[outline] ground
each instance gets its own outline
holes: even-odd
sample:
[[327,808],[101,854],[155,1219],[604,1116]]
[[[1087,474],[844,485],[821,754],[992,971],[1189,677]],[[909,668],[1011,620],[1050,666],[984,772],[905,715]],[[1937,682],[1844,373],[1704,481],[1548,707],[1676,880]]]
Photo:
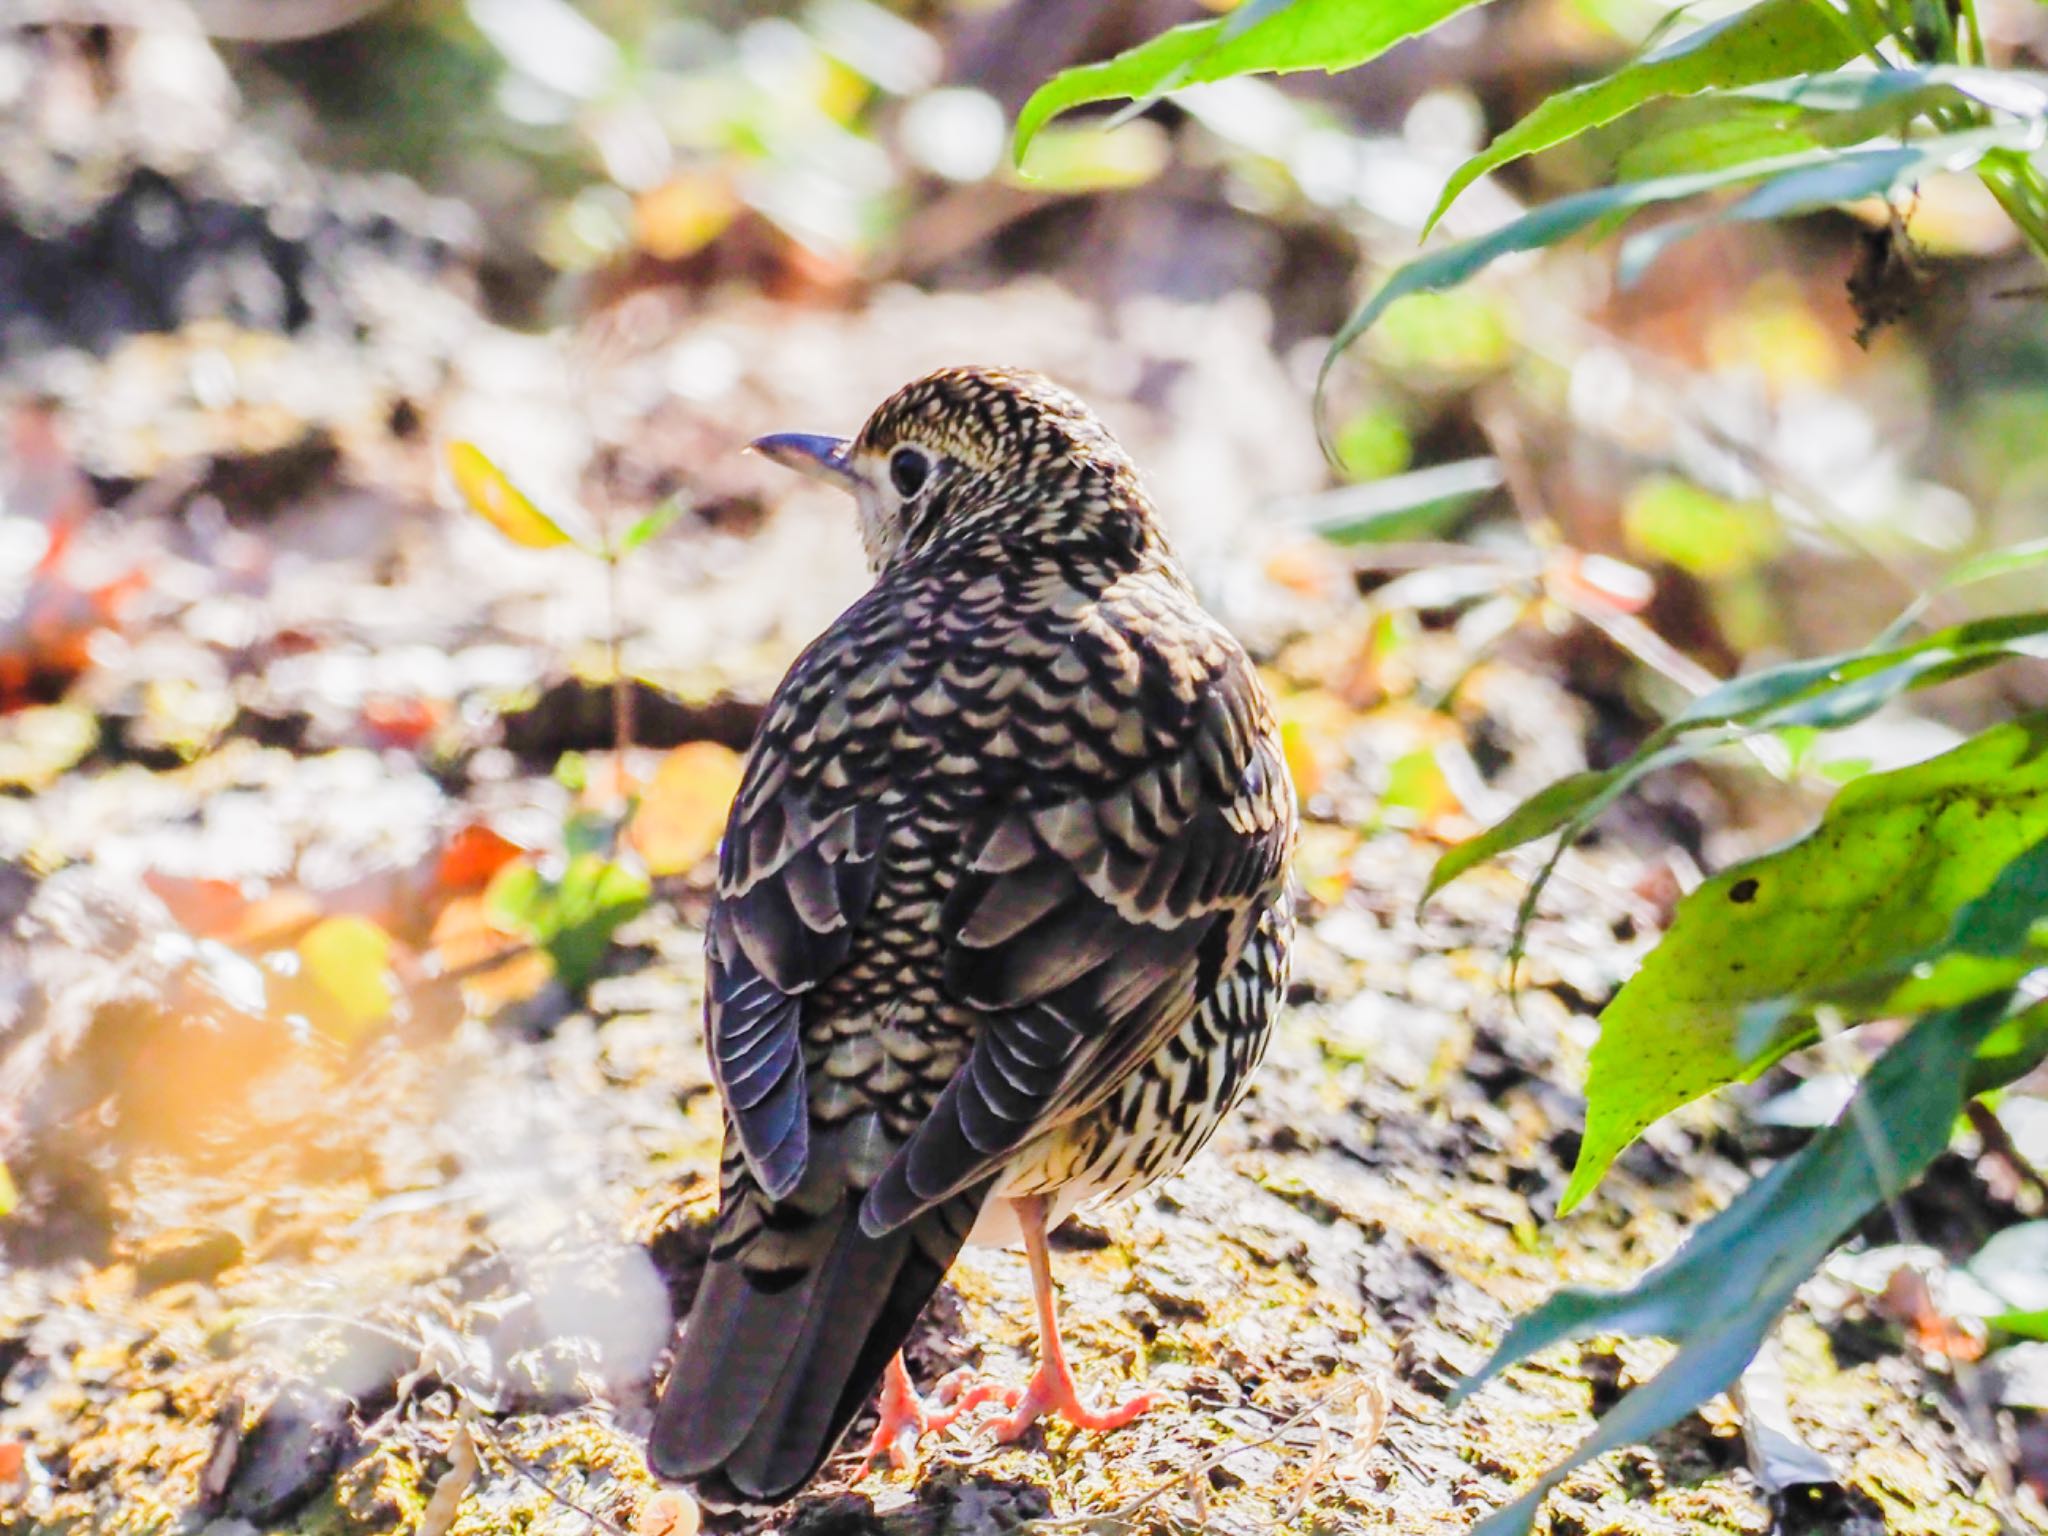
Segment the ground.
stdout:
[[[963,1429],[929,1446],[915,1477],[839,1462],[772,1525],[787,1532],[980,1532],[1006,1528],[1461,1531],[1536,1475],[1661,1358],[1655,1343],[1611,1340],[1553,1353],[1452,1410],[1444,1401],[1519,1312],[1563,1283],[1619,1284],[1667,1252],[1777,1147],[1711,1105],[1653,1131],[1581,1214],[1554,1219],[1576,1144],[1592,1019],[1669,913],[1686,827],[1654,806],[1566,864],[1513,990],[1505,959],[1521,875],[1482,869],[1417,915],[1416,899],[1443,845],[1598,750],[1614,726],[1573,687],[1569,645],[1535,622],[1482,659],[1453,625],[1368,610],[1343,555],[1254,512],[1323,484],[1301,371],[1274,353],[1260,303],[1098,306],[1040,282],[947,296],[887,287],[849,306],[641,294],[582,330],[517,336],[482,319],[443,240],[398,240],[335,281],[346,315],[285,337],[257,325],[193,324],[20,370],[44,401],[16,407],[12,515],[65,533],[11,629],[0,826],[0,1156],[20,1203],[0,1225],[0,1533],[19,1536],[660,1529],[641,1445],[672,1324],[693,1288],[713,1205],[718,1112],[700,1032],[705,860],[665,872],[580,995],[450,922],[480,901],[462,849],[546,860],[610,779],[609,641],[616,625],[636,688],[634,774],[648,784],[668,748],[742,746],[775,677],[864,580],[847,509],[739,452],[760,431],[848,429],[891,388],[933,365],[971,360],[1047,367],[1098,406],[1132,448],[1212,604],[1252,643],[1280,695],[1305,806],[1303,955],[1266,1064],[1242,1110],[1186,1174],[1063,1230],[1055,1262],[1083,1383],[1105,1392],[1144,1378],[1171,1401],[1115,1435],[1045,1431],[998,1451]],[[1663,1438],[1570,1479],[1548,1505],[1553,1536],[1769,1529],[1992,1533],[1978,1445],[1958,1425],[1939,1357],[1860,1343],[1887,1327],[1853,1286],[1822,1282],[1779,1340],[1791,1425],[1831,1470],[1798,1489],[1752,1470],[1743,1409],[1717,1401]],[[626,565],[615,606],[603,563],[564,548],[524,549],[455,507],[440,446],[460,437],[614,529],[678,491],[684,516]],[[1022,1380],[1033,1334],[1021,1256],[970,1250],[912,1343],[921,1380],[963,1363]],[[362,918],[388,980],[368,1003],[321,967],[308,935],[334,917]]]

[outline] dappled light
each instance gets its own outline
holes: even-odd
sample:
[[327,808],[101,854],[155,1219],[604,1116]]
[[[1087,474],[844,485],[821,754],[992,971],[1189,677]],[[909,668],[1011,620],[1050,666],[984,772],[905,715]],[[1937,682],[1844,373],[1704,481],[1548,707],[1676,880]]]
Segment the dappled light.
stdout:
[[2048,1528],[2048,305],[2048,14],[2026,0],[1755,0],[1712,7],[1529,0],[701,4],[693,0],[155,0],[0,15],[0,1536],[1143,1532],[1998,1536]]

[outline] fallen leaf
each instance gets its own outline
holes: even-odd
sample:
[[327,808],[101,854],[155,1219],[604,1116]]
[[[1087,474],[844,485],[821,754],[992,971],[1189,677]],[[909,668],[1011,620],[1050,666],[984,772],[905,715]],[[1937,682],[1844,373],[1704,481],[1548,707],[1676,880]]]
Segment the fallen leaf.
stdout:
[[545,548],[574,543],[572,536],[521,492],[496,464],[471,442],[453,441],[447,446],[446,458],[455,486],[469,507],[513,541],[528,548]]
[[0,789],[44,790],[90,753],[99,743],[101,731],[99,722],[90,711],[68,703],[24,708],[0,719]]
[[25,1469],[26,1449],[24,1442],[16,1440],[0,1441],[0,1484],[13,1483],[21,1478]]
[[393,955],[392,937],[369,918],[350,914],[322,919],[300,939],[297,948],[306,975],[335,1006],[342,1031],[352,1040],[390,1017],[397,999],[390,972]]
[[220,879],[174,876],[150,869],[143,874],[143,883],[169,910],[178,923],[196,937],[213,939],[237,948],[261,948],[319,920],[320,906],[305,892],[290,888],[251,894],[238,882]]
[[445,1536],[454,1524],[466,1495],[478,1476],[481,1465],[467,1421],[468,1409],[464,1409],[465,1422],[457,1424],[451,1449],[450,1467],[436,1482],[433,1494],[421,1514],[416,1530],[418,1536]]
[[715,742],[693,742],[677,747],[664,757],[644,792],[626,834],[626,842],[638,853],[652,875],[661,876],[685,873],[715,851],[742,775],[742,759],[729,748]]
[[[486,897],[480,893],[457,896],[438,914],[430,941],[443,973],[463,972],[462,989],[480,1008],[498,1007],[525,1000],[540,991],[553,975],[548,957],[519,936],[506,932],[491,921]],[[502,964],[491,965],[493,958],[502,958]]]
[[0,1217],[4,1217],[12,1213],[18,1204],[18,1191],[4,1163],[0,1163]]
[[436,865],[435,880],[440,889],[452,891],[480,889],[502,868],[524,852],[521,847],[483,823],[470,823],[458,829],[444,846]]
[[446,717],[446,706],[441,701],[376,695],[365,699],[360,710],[361,723],[370,740],[377,746],[416,750],[438,730]]

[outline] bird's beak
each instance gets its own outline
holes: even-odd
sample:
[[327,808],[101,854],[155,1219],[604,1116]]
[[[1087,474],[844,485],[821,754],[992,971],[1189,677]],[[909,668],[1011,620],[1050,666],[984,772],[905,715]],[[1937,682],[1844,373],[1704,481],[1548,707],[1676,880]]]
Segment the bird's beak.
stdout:
[[764,457],[807,476],[853,492],[859,481],[851,466],[849,441],[828,436],[797,433],[777,433],[756,439],[749,446]]

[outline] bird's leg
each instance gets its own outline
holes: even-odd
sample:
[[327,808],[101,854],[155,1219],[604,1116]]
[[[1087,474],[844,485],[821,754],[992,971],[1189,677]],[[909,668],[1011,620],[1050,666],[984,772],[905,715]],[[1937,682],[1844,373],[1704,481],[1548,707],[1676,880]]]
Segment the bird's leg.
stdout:
[[898,1350],[887,1367],[878,1406],[880,1420],[863,1456],[862,1473],[884,1454],[897,1470],[907,1470],[911,1463],[911,1453],[919,1439],[933,1428],[932,1416],[911,1382],[902,1353]]
[[1155,1405],[1156,1397],[1144,1390],[1121,1403],[1103,1410],[1090,1406],[1080,1396],[1064,1354],[1058,1326],[1057,1307],[1046,1234],[1047,1199],[1040,1195],[1013,1200],[1024,1238],[1038,1312],[1041,1359],[1029,1383],[1011,1405],[1014,1411],[991,1425],[997,1441],[1013,1441],[1044,1413],[1055,1413],[1077,1427],[1099,1431],[1123,1427]]

